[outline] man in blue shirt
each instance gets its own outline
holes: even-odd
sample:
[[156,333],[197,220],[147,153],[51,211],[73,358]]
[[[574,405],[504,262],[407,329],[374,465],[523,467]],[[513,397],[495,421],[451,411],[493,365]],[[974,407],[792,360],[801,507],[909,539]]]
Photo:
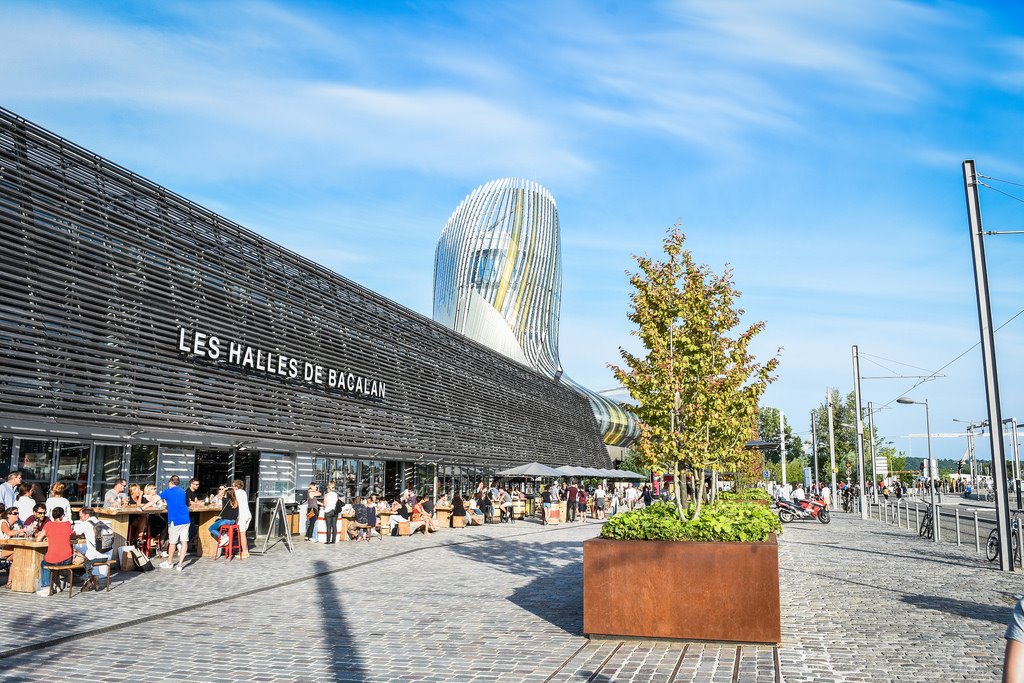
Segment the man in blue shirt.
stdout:
[[[188,544],[189,530],[191,520],[186,499],[186,493],[179,485],[179,477],[175,475],[170,478],[168,487],[160,495],[167,505],[168,531],[168,548],[169,556],[165,562],[161,563],[160,567],[164,569],[176,568],[178,572],[182,571]],[[176,546],[180,549],[179,562],[175,568],[174,562]]]
[[0,504],[5,509],[16,506],[17,490],[23,477],[19,471],[12,471],[7,475],[7,479],[4,483],[0,484]]

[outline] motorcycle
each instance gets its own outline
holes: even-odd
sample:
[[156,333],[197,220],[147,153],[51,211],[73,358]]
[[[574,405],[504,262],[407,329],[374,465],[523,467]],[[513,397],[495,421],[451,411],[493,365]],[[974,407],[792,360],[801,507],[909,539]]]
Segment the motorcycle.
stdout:
[[778,516],[781,522],[786,523],[791,522],[796,519],[815,519],[823,524],[828,524],[830,520],[830,515],[821,498],[805,499],[796,503],[786,500],[780,499],[775,502],[778,508]]

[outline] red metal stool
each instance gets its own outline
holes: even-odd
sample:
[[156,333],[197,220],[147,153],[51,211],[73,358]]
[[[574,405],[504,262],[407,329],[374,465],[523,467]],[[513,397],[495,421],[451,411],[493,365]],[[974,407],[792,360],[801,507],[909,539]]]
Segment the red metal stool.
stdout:
[[140,533],[133,525],[129,530],[128,545],[134,545],[140,548],[148,559],[151,552],[154,548],[159,552],[160,539],[159,536],[154,537],[151,533],[149,526],[147,524]]
[[[220,551],[223,550],[224,556],[232,560],[237,547],[237,553],[241,554],[241,547],[239,526],[236,524],[226,524],[219,527],[218,547],[218,551],[215,555],[215,560],[221,556]],[[223,545],[220,544],[221,539],[225,538],[226,533],[227,543]]]

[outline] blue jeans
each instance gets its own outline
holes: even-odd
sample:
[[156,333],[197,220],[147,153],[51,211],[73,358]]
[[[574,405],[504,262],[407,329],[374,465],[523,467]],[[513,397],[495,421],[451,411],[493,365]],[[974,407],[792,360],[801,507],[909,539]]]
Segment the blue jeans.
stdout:
[[43,560],[41,564],[41,588],[48,588],[51,582],[51,571],[47,569],[47,565],[54,566],[63,566],[72,564],[73,556],[63,561],[57,562],[48,562]]
[[213,538],[219,540],[220,536],[220,528],[225,525],[232,524],[237,524],[237,520],[224,519],[220,519],[209,526],[209,531]]

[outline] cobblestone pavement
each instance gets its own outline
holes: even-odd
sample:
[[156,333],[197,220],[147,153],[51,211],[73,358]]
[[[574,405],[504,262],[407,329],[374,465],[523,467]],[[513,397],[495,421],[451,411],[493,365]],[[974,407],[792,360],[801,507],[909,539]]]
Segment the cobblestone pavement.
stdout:
[[279,546],[266,556],[243,561],[194,561],[181,573],[163,570],[115,577],[110,593],[63,594],[50,598],[4,592],[9,627],[0,631],[0,680],[122,681],[128,673],[138,680],[383,681],[589,681],[909,681],[996,680],[1001,662],[1002,634],[1020,580],[1000,574],[966,548],[936,547],[905,531],[837,513],[832,524],[788,524],[781,546],[784,644],[779,648],[713,644],[585,639],[582,635],[581,543],[599,531],[595,523],[544,527],[531,523],[445,531],[432,537],[392,538],[371,543],[298,544],[293,555]]

